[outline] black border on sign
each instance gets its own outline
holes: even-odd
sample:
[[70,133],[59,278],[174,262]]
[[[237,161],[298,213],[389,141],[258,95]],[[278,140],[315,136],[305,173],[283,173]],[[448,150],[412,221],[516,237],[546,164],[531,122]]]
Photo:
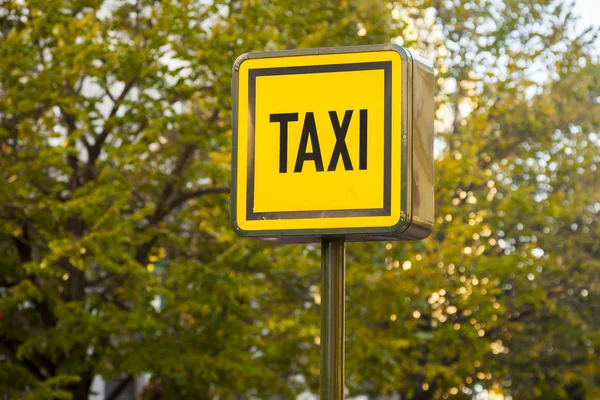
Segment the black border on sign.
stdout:
[[[248,100],[249,110],[248,121],[247,202],[246,206],[247,220],[298,219],[355,217],[372,216],[391,216],[391,109],[392,61],[382,61],[380,62],[371,62],[340,64],[252,69],[248,71],[249,81]],[[254,212],[254,177],[255,133],[256,105],[256,78],[260,76],[269,76],[301,74],[363,71],[374,70],[384,70],[384,177],[383,208],[332,210],[282,211],[272,212]]]

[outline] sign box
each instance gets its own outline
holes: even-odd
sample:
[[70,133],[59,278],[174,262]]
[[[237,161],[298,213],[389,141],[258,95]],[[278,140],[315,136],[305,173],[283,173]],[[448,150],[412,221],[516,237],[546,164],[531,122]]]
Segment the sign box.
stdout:
[[432,64],[397,45],[365,46],[248,53],[237,58],[233,68],[233,133],[231,219],[233,228],[239,235],[282,242],[318,242],[324,237],[340,237],[352,241],[423,239],[433,228],[433,156],[434,78]]

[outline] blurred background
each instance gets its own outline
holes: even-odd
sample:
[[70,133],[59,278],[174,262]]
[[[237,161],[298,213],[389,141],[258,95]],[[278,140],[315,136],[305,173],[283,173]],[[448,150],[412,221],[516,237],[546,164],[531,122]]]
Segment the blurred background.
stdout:
[[236,56],[251,51],[396,42],[434,62],[437,82],[435,162],[436,225],[430,238],[419,242],[348,244],[346,324],[346,396],[363,399],[550,399],[600,399],[600,70],[597,31],[600,3],[596,0],[405,0],[392,2],[369,0],[0,0],[0,399],[128,400],[133,399],[316,399],[319,379],[320,245],[274,245],[235,237],[228,220],[231,137],[231,69]]

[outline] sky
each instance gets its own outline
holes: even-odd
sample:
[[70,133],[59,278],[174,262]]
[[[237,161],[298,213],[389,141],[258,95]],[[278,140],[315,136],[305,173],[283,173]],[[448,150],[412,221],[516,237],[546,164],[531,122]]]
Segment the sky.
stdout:
[[[575,9],[578,14],[582,17],[582,25],[587,26],[591,25],[596,27],[600,27],[600,0],[576,0],[575,5]],[[600,37],[597,41],[596,49],[600,52]]]

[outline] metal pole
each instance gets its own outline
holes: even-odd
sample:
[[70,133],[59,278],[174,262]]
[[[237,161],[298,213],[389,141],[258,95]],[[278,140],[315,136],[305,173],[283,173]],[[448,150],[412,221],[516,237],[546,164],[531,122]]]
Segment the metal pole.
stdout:
[[321,328],[320,355],[321,359],[320,378],[320,394],[321,400],[342,400],[344,389],[344,364],[345,304],[345,265],[346,249],[344,239],[322,239],[322,250],[321,264],[322,270],[321,283]]

